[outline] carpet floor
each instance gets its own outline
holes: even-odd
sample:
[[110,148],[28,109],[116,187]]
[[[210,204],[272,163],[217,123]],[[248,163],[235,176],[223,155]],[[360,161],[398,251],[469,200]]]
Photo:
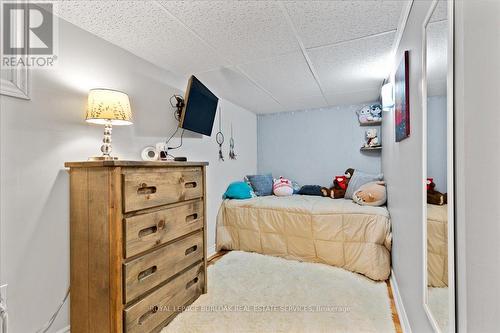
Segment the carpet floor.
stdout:
[[436,288],[428,287],[428,305],[431,311],[433,316],[436,321],[442,332],[449,332],[449,317],[448,319],[449,311],[449,288]]
[[212,265],[208,267],[208,293],[200,297],[185,311],[177,316],[168,326],[163,329],[161,333],[228,332],[395,332],[386,283],[373,281],[363,276],[335,267],[319,264],[294,261],[252,253],[232,251]]

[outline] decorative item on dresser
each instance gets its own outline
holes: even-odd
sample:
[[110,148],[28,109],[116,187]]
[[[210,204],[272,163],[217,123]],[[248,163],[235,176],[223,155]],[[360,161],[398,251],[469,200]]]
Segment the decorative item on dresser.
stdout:
[[105,126],[104,130],[103,143],[101,147],[102,156],[89,157],[89,160],[116,160],[117,158],[110,155],[112,150],[112,141],[111,137],[112,133],[112,125],[132,125],[132,114],[128,95],[119,91],[108,89],[93,89],[89,91],[86,115],[86,121],[89,123],[104,125]]
[[190,304],[203,293],[207,293],[206,268],[206,191],[205,186],[206,162],[164,162],[107,160],[103,161],[68,162],[64,165],[70,168],[70,220],[70,270],[71,296],[70,313],[72,333],[89,332],[157,332],[175,317],[182,307]]

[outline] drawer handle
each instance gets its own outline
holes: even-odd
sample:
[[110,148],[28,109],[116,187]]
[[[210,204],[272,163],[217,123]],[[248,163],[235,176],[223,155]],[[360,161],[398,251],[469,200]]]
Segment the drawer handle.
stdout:
[[199,279],[197,278],[199,277],[195,277],[193,280],[189,281],[186,285],[186,289],[190,288],[193,285],[197,283]]
[[185,255],[190,255],[188,254],[192,253],[196,251],[198,246],[196,245],[195,245],[191,247],[187,249],[186,248]]
[[158,312],[159,308],[156,304],[155,306],[151,307],[151,309],[147,312],[145,313],[139,318],[138,323],[139,325],[143,325],[144,322],[157,312]]
[[193,182],[195,181],[191,182],[186,182],[185,184],[185,188],[196,188],[197,186],[197,182]]
[[138,280],[141,281],[142,281],[153,274],[157,271],[157,266],[155,265],[145,270],[140,272],[138,275]]
[[142,183],[139,187],[137,191],[138,194],[141,195],[153,194],[156,193],[157,189],[156,186],[149,186],[145,183]]
[[198,218],[198,214],[196,213],[186,216],[186,222],[191,222],[197,219]]
[[156,226],[150,226],[152,227],[145,228],[139,231],[138,235],[140,239],[141,238],[144,237],[148,235],[156,233],[158,231],[158,227]]
[[157,224],[158,229],[160,230],[164,229],[165,225],[165,221],[166,220],[162,219],[158,221]]

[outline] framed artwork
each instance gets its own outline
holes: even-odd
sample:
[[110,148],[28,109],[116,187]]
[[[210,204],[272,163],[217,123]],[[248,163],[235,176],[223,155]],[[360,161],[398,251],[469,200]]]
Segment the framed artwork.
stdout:
[[409,51],[406,50],[395,74],[395,85],[394,89],[395,103],[395,134],[396,142],[400,142],[410,136],[410,114],[409,91]]
[[[6,68],[0,68],[0,95],[9,96],[29,100],[29,67],[25,66],[16,66],[18,67]],[[27,1],[16,5],[24,8],[25,17],[20,17],[17,15],[12,15],[9,30],[11,39],[17,41],[22,44],[28,39],[28,29],[24,29],[23,25],[26,20],[26,16],[28,12]],[[9,4],[0,3],[0,17],[4,18],[4,7]],[[19,50],[18,54],[12,55],[17,57],[22,55]],[[1,25],[6,24],[2,20]],[[19,22],[20,19],[24,19],[24,21]],[[3,25],[2,30],[6,29]],[[2,45],[2,51],[5,49],[3,49],[4,45]],[[2,62],[4,54],[2,53]],[[27,51],[23,51],[27,54]]]

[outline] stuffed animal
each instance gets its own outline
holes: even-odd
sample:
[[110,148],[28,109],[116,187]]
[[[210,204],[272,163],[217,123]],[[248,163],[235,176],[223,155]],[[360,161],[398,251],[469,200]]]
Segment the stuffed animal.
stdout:
[[346,170],[345,175],[339,176],[335,176],[333,182],[333,186],[329,189],[324,187],[320,189],[324,197],[329,197],[335,199],[344,197],[347,187],[352,176],[354,172],[354,169],[350,168]]
[[380,144],[378,136],[378,132],[376,128],[373,128],[366,130],[365,134],[366,138],[366,141],[364,145],[365,148],[369,148],[376,147],[380,146]]
[[430,204],[439,205],[443,205],[447,203],[447,193],[443,194],[440,192],[435,190],[435,186],[437,185],[433,182],[433,178],[428,178],[427,181],[427,203]]
[[357,112],[358,116],[359,122],[363,124],[364,123],[369,123],[371,118],[372,118],[371,111],[371,107],[369,106],[364,106],[362,109]]
[[291,196],[293,193],[293,186],[291,181],[282,177],[278,178],[280,179],[275,179],[273,185],[273,193],[277,196]]
[[378,122],[382,120],[382,109],[380,105],[378,104],[373,104],[375,105],[371,105],[370,109],[371,121],[376,122]]
[[357,111],[359,122],[362,124],[366,124],[374,122],[380,122],[382,119],[382,109],[380,105],[378,104],[374,104],[369,106],[364,106],[361,110]]
[[428,191],[434,187],[431,184],[435,183],[433,182],[433,178],[427,178],[426,185],[426,187],[427,191]]
[[371,182],[363,185],[354,193],[353,197],[353,201],[359,205],[374,206],[380,206],[385,204],[387,199],[385,183],[382,181],[377,181],[375,182]]

